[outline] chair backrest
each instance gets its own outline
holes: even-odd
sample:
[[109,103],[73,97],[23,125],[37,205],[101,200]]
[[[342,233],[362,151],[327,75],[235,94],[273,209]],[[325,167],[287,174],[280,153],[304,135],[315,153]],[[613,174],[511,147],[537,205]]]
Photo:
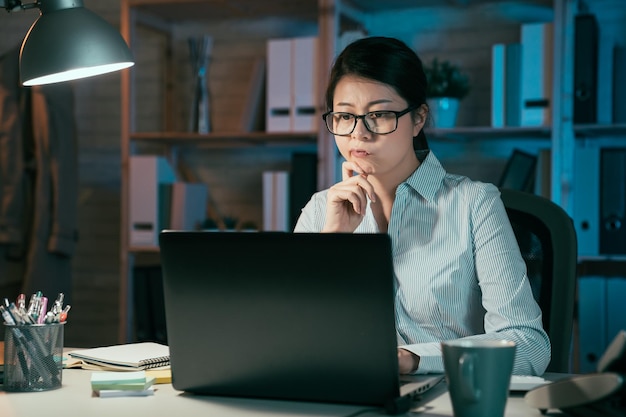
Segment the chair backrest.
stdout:
[[502,188],[501,197],[514,231],[523,257],[527,265],[528,275],[534,296],[542,310],[544,328],[549,335],[552,347],[552,359],[546,371],[553,372],[570,372],[570,358],[577,273],[577,240],[573,221],[563,209],[549,199],[530,193]]

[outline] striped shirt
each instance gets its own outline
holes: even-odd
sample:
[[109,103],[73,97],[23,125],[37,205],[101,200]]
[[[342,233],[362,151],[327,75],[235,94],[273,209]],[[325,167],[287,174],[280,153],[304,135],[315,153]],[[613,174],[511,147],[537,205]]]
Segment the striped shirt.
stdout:
[[[542,326],[542,313],[532,294],[523,260],[498,190],[494,185],[470,180],[466,177],[447,173],[432,152],[428,152],[418,169],[405,181],[398,185],[387,231],[391,238],[395,278],[396,327],[399,346],[420,356],[419,373],[443,372],[440,342],[458,338],[512,340],[517,344],[513,373],[523,375],[542,375],[550,360],[550,341]],[[324,226],[327,190],[315,193],[302,211],[295,228],[294,232],[320,232]],[[366,214],[354,233],[378,233],[379,229],[368,203]]]

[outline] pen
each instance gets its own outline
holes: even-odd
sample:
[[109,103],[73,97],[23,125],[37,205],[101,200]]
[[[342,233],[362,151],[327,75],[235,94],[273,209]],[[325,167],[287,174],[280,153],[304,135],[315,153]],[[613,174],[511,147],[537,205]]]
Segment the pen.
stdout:
[[60,314],[63,308],[64,294],[65,293],[59,293],[51,309],[52,313],[56,315]]
[[7,310],[4,306],[0,306],[0,311],[4,320],[5,324],[10,325],[15,325],[16,323],[14,319],[9,310]]
[[18,295],[16,302],[17,307],[20,311],[22,314],[26,314],[26,299],[25,294],[22,293]]
[[37,293],[33,294],[31,297],[28,308],[27,313],[27,315],[31,317],[33,319],[33,323],[37,323],[38,316],[40,311],[41,299],[42,295],[41,291],[37,291]]
[[38,324],[43,324],[46,316],[47,306],[48,302],[48,298],[44,296],[41,297],[37,321]]
[[68,306],[67,304],[61,313],[60,314],[59,322],[64,322],[67,320],[67,316],[71,307],[68,303]]
[[8,311],[9,311],[12,316],[14,320],[14,324],[19,325],[27,324],[26,323],[24,316],[22,316],[17,308],[14,303],[10,303]]

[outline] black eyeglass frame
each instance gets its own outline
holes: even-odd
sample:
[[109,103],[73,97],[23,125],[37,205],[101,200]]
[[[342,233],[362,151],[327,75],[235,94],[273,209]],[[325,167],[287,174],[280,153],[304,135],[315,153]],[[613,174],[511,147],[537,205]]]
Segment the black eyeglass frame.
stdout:
[[[359,119],[362,119],[364,125],[368,131],[374,134],[381,135],[385,135],[390,134],[396,131],[398,126],[398,122],[399,118],[412,111],[416,109],[416,106],[410,106],[405,109],[406,110],[400,111],[387,110],[373,111],[361,115],[357,115],[347,112],[339,112],[329,111],[321,115],[327,129],[330,133],[336,136],[348,136],[352,134],[357,124]],[[390,131],[385,133],[381,133],[375,132],[371,130],[368,124],[365,120],[365,117],[373,113],[393,113],[396,117],[396,121],[394,129]],[[332,131],[329,127],[327,121],[327,117],[333,113],[342,114],[346,114],[354,116],[354,124],[352,129],[348,133],[342,134],[337,134]]]

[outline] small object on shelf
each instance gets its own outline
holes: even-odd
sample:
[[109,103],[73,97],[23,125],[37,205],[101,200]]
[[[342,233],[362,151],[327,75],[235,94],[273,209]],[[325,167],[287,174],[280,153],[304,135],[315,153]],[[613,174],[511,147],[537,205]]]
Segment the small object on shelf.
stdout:
[[236,230],[238,222],[238,219],[234,217],[227,216],[223,218],[223,221],[225,229],[226,230]]
[[430,115],[435,127],[442,128],[450,128],[455,126],[460,101],[468,94],[470,89],[468,77],[456,66],[447,61],[440,62],[437,58],[434,58],[430,65],[425,65],[424,68],[428,82],[427,95],[427,103],[429,107]]
[[207,81],[208,64],[212,47],[212,38],[207,35],[199,37],[192,37],[188,39],[190,54],[190,59],[193,71],[194,83],[193,98],[190,116],[190,131],[200,133],[209,133],[211,129],[210,116],[210,96]]

